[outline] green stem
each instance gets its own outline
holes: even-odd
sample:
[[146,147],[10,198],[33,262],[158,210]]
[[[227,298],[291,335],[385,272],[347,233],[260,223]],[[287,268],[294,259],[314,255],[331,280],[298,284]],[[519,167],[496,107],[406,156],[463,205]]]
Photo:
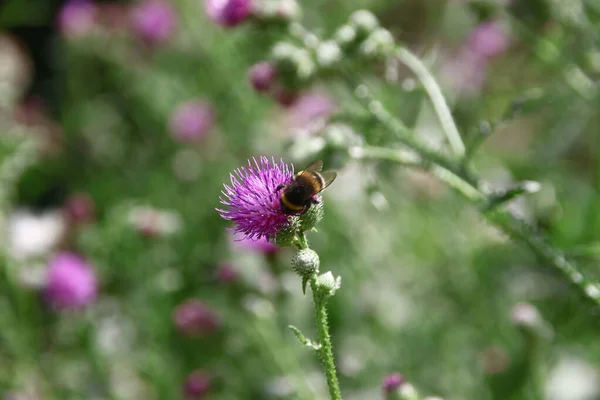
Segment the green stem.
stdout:
[[395,55],[401,62],[411,70],[423,86],[428,95],[443,131],[448,141],[454,152],[459,159],[465,155],[465,146],[453,118],[449,107],[443,95],[439,86],[423,62],[405,47],[401,47],[396,50]]
[[316,278],[314,277],[310,280],[315,306],[315,313],[318,335],[318,340],[321,347],[317,351],[319,357],[325,373],[330,394],[331,400],[341,400],[341,394],[337,378],[330,334],[328,325],[326,305],[326,297],[319,289],[316,283]]

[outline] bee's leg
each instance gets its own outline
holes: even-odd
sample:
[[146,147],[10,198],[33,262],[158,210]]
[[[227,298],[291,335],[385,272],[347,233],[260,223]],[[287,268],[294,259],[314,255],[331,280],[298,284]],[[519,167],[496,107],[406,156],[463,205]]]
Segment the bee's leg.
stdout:
[[313,196],[310,200],[310,204],[316,204],[320,203],[320,200],[315,196]]
[[277,186],[275,190],[275,193],[281,190],[285,185],[286,184],[281,184]]

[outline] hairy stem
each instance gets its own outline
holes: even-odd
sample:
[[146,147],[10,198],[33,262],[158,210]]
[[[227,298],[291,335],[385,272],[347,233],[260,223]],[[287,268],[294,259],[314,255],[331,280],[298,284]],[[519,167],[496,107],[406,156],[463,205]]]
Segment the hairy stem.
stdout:
[[310,281],[313,297],[315,304],[315,313],[318,336],[318,340],[321,347],[315,352],[317,352],[326,376],[330,396],[332,400],[341,400],[341,394],[337,378],[328,323],[326,305],[326,297],[317,286],[315,276]]

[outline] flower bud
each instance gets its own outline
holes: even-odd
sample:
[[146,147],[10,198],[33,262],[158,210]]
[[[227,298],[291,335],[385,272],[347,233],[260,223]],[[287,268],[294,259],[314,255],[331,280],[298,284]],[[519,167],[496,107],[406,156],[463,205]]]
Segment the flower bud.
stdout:
[[133,27],[136,33],[141,40],[150,45],[156,45],[163,44],[169,40],[173,34],[177,24],[177,16],[173,8],[169,3],[156,0],[148,0],[139,4],[133,9],[131,18]]
[[320,66],[324,68],[329,68],[341,61],[342,57],[342,52],[340,46],[334,41],[326,41],[321,43],[320,43],[316,50],[316,55],[317,61]]
[[252,0],[206,0],[205,7],[206,12],[210,19],[217,24],[226,27],[233,27],[240,24],[250,17],[252,10]]
[[374,31],[375,29],[379,27],[379,23],[377,19],[373,13],[367,10],[358,10],[353,13],[350,17],[350,25],[354,27],[359,35],[364,36],[368,35]]
[[357,35],[358,37],[357,31],[353,26],[349,25],[343,25],[339,28],[338,28],[334,35],[335,40],[342,50],[347,51],[352,48],[353,48],[357,41]]
[[306,277],[318,272],[320,264],[320,260],[318,254],[314,250],[310,249],[301,249],[296,253],[292,259],[292,266],[295,272],[302,277]]
[[266,92],[272,85],[277,75],[277,71],[275,67],[270,63],[266,61],[258,63],[251,67],[249,74],[249,79],[252,86],[257,92]]
[[200,399],[204,397],[208,392],[210,388],[211,381],[211,377],[205,371],[201,370],[196,370],[186,377],[183,389],[185,398],[190,400],[193,399]]
[[217,317],[212,310],[199,300],[195,299],[190,299],[176,307],[172,315],[174,323],[178,330],[183,334],[187,336],[196,336],[213,333],[218,327],[219,323]]
[[311,206],[307,211],[307,212],[300,216],[299,221],[300,223],[299,228],[301,232],[307,231],[311,229],[317,225],[322,219],[324,215],[324,207],[321,200],[319,195],[317,198],[319,201],[318,203]]
[[387,30],[383,28],[378,28],[369,35],[365,41],[361,44],[360,49],[361,54],[369,58],[387,57],[393,52],[395,45],[394,39],[391,33]]
[[397,373],[391,373],[384,377],[383,383],[382,385],[384,393],[390,393],[394,392],[400,388],[405,382],[404,378],[401,374]]
[[337,290],[341,287],[341,275],[335,278],[331,271],[326,272],[317,277],[316,283],[319,288],[326,292],[328,292],[329,296],[333,296]]

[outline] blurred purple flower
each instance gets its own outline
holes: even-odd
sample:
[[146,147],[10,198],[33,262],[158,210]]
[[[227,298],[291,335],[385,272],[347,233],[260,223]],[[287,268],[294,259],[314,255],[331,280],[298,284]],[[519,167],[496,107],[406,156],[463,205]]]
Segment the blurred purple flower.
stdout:
[[402,386],[405,382],[405,380],[401,374],[397,373],[391,373],[384,377],[382,386],[385,393],[390,393],[395,391]]
[[67,198],[64,208],[66,214],[70,221],[74,223],[84,223],[93,220],[95,216],[95,205],[94,200],[88,193],[76,193]]
[[222,263],[217,270],[217,279],[222,283],[230,283],[234,281],[238,278],[239,273],[235,267],[229,263]]
[[293,166],[287,165],[282,161],[277,164],[273,158],[271,163],[266,157],[262,156],[259,162],[253,159],[254,163],[248,162],[248,167],[243,167],[236,169],[235,174],[230,174],[231,186],[225,184],[224,197],[220,197],[220,203],[230,208],[226,210],[217,209],[223,219],[233,221],[235,225],[232,231],[244,234],[247,239],[262,239],[274,235],[282,228],[289,225],[288,216],[282,212],[279,201],[278,185],[290,183],[293,176]]
[[233,244],[237,247],[244,250],[253,251],[269,254],[279,251],[279,247],[268,240],[268,239],[263,237],[259,239],[252,239],[245,237],[239,233],[234,233],[232,238],[233,240]]
[[185,381],[183,391],[186,399],[199,399],[205,396],[209,391],[211,383],[211,378],[209,374],[203,370],[198,369],[194,371],[188,375]]
[[260,92],[264,92],[268,90],[271,86],[277,76],[277,72],[275,68],[271,63],[266,61],[262,61],[252,66],[249,72],[249,79],[252,86],[256,91]]
[[313,91],[301,95],[288,110],[288,118],[291,126],[300,128],[308,125],[316,119],[329,117],[335,111],[336,105],[333,99],[325,93],[320,91]]
[[165,2],[158,0],[146,0],[134,7],[131,13],[131,21],[135,31],[142,41],[150,45],[155,45],[164,43],[169,40],[176,26],[177,21],[177,17],[171,5]]
[[480,24],[470,33],[467,44],[468,49],[477,55],[486,58],[491,58],[505,52],[511,42],[507,28],[497,21],[488,21]]
[[478,92],[485,81],[487,69],[487,60],[473,52],[465,48],[455,57],[445,64],[442,72],[443,78],[455,91],[467,94],[473,94]]
[[95,25],[98,11],[96,6],[91,0],[70,0],[63,5],[58,15],[58,28],[62,35],[67,38],[79,38],[89,34]]
[[250,15],[252,11],[252,0],[205,0],[205,9],[207,14],[211,20],[220,25],[228,27],[233,27],[245,21]]
[[97,278],[95,273],[91,266],[81,257],[71,252],[61,252],[49,263],[49,267],[45,293],[49,301],[56,307],[60,309],[65,309],[82,307],[89,304],[96,299],[97,291]]
[[182,334],[189,336],[193,336],[209,334],[215,331],[219,324],[217,316],[209,307],[199,300],[195,299],[190,299],[181,304],[174,309],[172,317],[175,325]]
[[279,104],[283,107],[288,108],[294,105],[297,100],[298,102],[299,96],[297,93],[281,88],[278,88],[274,91],[273,96]]
[[192,142],[200,140],[205,137],[207,133],[213,125],[216,119],[214,110],[208,102],[201,100],[191,100],[178,105],[171,117],[169,121],[169,130],[174,137],[183,142]]

